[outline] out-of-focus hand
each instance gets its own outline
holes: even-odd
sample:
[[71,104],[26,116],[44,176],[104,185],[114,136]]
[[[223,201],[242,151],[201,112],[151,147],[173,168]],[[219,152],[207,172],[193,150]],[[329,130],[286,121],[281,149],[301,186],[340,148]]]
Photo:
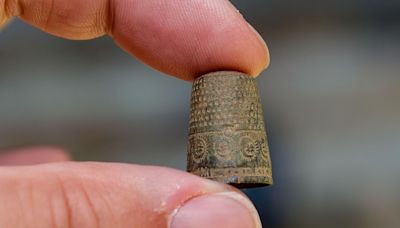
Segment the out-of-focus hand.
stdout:
[[[208,227],[261,227],[257,212],[245,196],[233,188],[197,177],[184,172],[166,168],[112,163],[89,163],[69,162],[66,153],[58,149],[44,147],[11,151],[0,156],[0,227],[133,227],[148,228],[170,227],[175,228]],[[109,34],[118,45],[147,64],[165,73],[189,81],[204,73],[219,70],[237,70],[256,76],[267,67],[269,60],[267,47],[260,37],[227,0],[84,0],[0,0],[0,26],[15,16],[51,34],[70,39],[89,39]]]

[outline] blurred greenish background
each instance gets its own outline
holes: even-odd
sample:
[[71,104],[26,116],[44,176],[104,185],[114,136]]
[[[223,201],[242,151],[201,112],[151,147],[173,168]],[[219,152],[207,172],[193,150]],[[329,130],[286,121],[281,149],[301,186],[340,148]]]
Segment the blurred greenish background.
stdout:
[[[263,0],[243,1],[235,0],[234,4],[262,35],[270,46],[271,66],[258,79],[262,97],[274,168],[275,185],[271,188],[262,188],[246,191],[258,208],[265,227],[363,227],[400,227],[400,4],[399,0],[353,0],[317,1]],[[167,77],[147,67],[116,47],[109,38],[75,42],[52,37],[16,20],[0,34],[0,148],[42,144],[60,146],[70,151],[76,160],[113,161],[168,166],[184,170],[186,163],[186,144],[191,84]]]

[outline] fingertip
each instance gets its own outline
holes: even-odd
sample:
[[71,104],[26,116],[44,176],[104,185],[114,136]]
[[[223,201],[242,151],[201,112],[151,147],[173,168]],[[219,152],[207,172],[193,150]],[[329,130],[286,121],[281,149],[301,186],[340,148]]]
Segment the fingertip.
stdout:
[[[160,1],[145,1],[133,3],[125,2],[116,3],[115,10],[114,26],[112,32],[113,37],[119,46],[131,53],[147,64],[160,71],[187,81],[191,81],[203,74],[215,71],[226,70],[233,70],[242,72],[255,77],[268,65],[269,59],[268,50],[260,35],[251,27],[233,5],[229,1],[197,0],[195,1]],[[127,13],[128,8],[130,13]]]

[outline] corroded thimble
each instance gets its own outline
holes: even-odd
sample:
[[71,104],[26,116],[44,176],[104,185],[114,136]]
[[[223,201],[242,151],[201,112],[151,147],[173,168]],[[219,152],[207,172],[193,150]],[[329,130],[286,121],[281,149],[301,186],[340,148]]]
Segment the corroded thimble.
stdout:
[[240,188],[264,186],[272,184],[272,175],[271,164],[259,93],[254,78],[242,73],[230,71],[222,71],[207,74],[200,77],[195,80],[192,88],[191,107],[190,113],[187,167],[188,172],[195,174],[199,176],[221,182],[227,183]]

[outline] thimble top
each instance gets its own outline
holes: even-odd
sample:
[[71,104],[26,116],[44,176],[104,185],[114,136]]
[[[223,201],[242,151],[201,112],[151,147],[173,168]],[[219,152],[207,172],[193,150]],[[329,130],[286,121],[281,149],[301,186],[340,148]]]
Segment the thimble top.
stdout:
[[210,179],[232,184],[239,187],[267,185],[272,184],[271,169],[268,146],[259,94],[255,80],[251,77],[239,72],[223,71],[204,75],[196,79],[193,85],[192,92],[189,128],[188,163],[188,171]]
[[264,122],[262,116],[262,112],[258,90],[253,78],[241,73],[225,71],[207,74],[197,79],[194,83],[192,92],[191,109],[189,127],[190,134],[220,130],[224,128],[232,130],[255,130],[264,131]]

